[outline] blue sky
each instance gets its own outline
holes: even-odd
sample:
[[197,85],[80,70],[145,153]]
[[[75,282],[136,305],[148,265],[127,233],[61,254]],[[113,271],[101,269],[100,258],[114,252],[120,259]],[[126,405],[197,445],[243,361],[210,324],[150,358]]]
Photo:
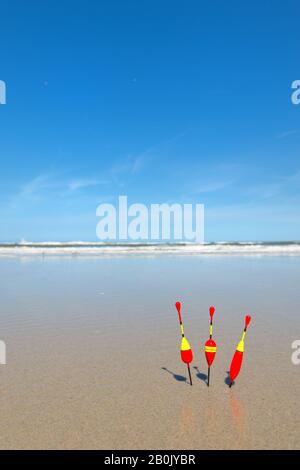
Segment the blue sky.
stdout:
[[144,0],[129,1],[55,0],[12,0],[1,4],[0,55],[0,77],[7,85],[7,104],[0,106],[0,241],[39,240],[96,240],[96,206],[102,202],[116,202],[118,195],[127,194],[130,202],[152,203],[171,202],[205,203],[205,240],[300,240],[300,107],[291,103],[291,83],[300,77],[300,31],[299,22],[300,4],[296,1],[258,1]]

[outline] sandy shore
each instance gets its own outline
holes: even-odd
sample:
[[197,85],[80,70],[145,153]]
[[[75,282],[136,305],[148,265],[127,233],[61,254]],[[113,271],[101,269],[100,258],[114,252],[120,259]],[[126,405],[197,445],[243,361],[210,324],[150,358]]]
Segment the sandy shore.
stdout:
[[[0,337],[7,344],[7,366],[0,365],[0,449],[45,449],[69,449],[92,448],[115,449],[179,449],[300,448],[300,411],[298,401],[300,390],[300,367],[291,363],[292,342],[300,338],[299,293],[300,261],[298,257],[159,256],[155,257],[94,258],[52,258],[0,259],[1,286]],[[243,326],[243,318],[246,313],[254,315],[246,341],[245,361],[240,375],[232,390],[226,385],[227,371]],[[187,382],[187,372],[179,357],[180,333],[174,303],[178,299],[182,300],[185,329],[194,351],[193,388]],[[212,371],[210,389],[205,384],[206,365],[203,350],[204,343],[208,337],[208,308],[211,303],[216,307],[214,337],[218,344],[218,352]]]

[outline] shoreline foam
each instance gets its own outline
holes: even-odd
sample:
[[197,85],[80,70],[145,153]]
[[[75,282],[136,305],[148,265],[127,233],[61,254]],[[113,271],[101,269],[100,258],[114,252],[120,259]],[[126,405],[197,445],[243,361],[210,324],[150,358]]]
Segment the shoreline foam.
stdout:
[[198,244],[184,243],[171,243],[167,244],[159,243],[155,244],[137,243],[114,243],[92,242],[47,242],[35,243],[25,242],[23,243],[4,243],[0,244],[0,257],[13,256],[31,256],[40,255],[44,256],[63,255],[81,256],[84,255],[92,256],[103,255],[127,255],[132,254],[155,255],[170,254],[175,255],[179,254],[188,255],[285,255],[300,256],[300,242],[225,242]]

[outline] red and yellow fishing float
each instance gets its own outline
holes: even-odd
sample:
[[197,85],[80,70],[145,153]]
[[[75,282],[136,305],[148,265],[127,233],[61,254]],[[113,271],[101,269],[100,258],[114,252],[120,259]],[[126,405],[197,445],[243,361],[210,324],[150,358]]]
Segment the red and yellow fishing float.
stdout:
[[230,383],[229,387],[231,387],[234,381],[238,375],[240,371],[242,365],[244,349],[244,342],[247,330],[247,328],[249,325],[251,320],[251,316],[247,315],[246,317],[245,315],[245,324],[243,334],[241,339],[239,343],[238,344],[231,363],[229,375],[230,377]]
[[212,305],[209,310],[210,316],[210,329],[209,334],[210,332],[210,338],[206,341],[205,346],[205,353],[206,359],[208,366],[207,384],[209,387],[210,381],[210,368],[215,358],[216,353],[217,349],[217,346],[215,342],[212,338],[213,328],[213,316],[215,312],[215,309]]
[[187,364],[190,381],[191,386],[192,382],[190,368],[190,363],[192,362],[193,358],[193,353],[189,343],[185,337],[181,314],[181,304],[180,302],[176,302],[175,304],[178,314],[181,332],[182,338],[180,352],[182,361]]

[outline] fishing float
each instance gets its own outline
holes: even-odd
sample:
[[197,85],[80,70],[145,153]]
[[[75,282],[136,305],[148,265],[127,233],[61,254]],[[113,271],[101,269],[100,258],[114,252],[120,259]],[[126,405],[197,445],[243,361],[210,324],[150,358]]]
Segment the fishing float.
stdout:
[[243,334],[241,339],[239,343],[238,344],[231,363],[229,375],[230,377],[230,382],[229,387],[231,388],[232,385],[239,373],[242,365],[244,350],[244,342],[246,335],[247,329],[249,325],[251,320],[251,316],[246,314],[245,318],[245,322]]
[[192,362],[193,358],[193,353],[190,345],[185,336],[184,331],[181,314],[181,302],[176,302],[175,304],[178,314],[181,332],[182,338],[180,352],[182,361],[187,364],[188,372],[189,374],[190,384],[192,387],[192,381],[190,369],[190,363]]
[[217,347],[216,342],[212,339],[213,327],[213,316],[215,312],[215,309],[212,305],[209,310],[210,318],[210,326],[209,330],[210,336],[208,340],[206,341],[205,346],[205,353],[206,359],[208,366],[207,382],[207,386],[209,387],[210,381],[210,369],[213,362],[215,358]]

